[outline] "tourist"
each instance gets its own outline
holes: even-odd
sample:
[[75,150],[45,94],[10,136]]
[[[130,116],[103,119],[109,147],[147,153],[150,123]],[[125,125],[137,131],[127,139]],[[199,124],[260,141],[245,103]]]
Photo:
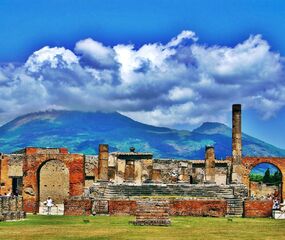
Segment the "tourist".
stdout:
[[51,197],[48,197],[46,201],[47,211],[47,215],[51,215],[51,209],[54,204],[53,203],[53,199],[52,201]]
[[274,210],[278,210],[280,208],[278,199],[276,198],[275,197],[273,201],[273,205],[272,209]]

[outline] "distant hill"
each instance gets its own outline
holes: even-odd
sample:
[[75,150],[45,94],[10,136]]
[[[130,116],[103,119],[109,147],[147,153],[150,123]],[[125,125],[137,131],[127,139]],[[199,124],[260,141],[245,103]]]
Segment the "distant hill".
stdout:
[[[217,159],[224,158],[231,155],[231,129],[224,124],[207,122],[203,124],[198,128],[193,131],[179,130],[142,124],[116,112],[112,113],[68,111],[53,111],[40,112],[28,114],[17,118],[0,127],[0,152],[9,153],[28,146],[45,147],[67,147],[70,152],[76,152],[88,154],[96,154],[97,152],[99,143],[107,143],[110,147],[110,151],[129,151],[129,146],[134,146],[137,151],[144,151],[153,152],[155,158],[201,159],[204,159],[204,153],[205,145],[215,145]],[[285,151],[255,138],[243,134],[243,154],[250,156],[285,156]]]

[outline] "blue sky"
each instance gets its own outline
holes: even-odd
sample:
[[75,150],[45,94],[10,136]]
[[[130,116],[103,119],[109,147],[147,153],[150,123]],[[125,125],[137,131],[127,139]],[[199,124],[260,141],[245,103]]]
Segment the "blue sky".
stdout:
[[270,174],[273,175],[274,175],[275,171],[280,172],[280,171],[277,167],[272,164],[266,163],[261,163],[257,165],[251,170],[251,174],[257,174],[264,175],[266,170],[269,168],[270,170]]
[[[5,65],[2,69],[3,80],[14,78],[13,84],[5,80],[1,84],[1,70],[0,74],[0,86],[5,94],[11,93],[1,99],[2,123],[19,114],[41,109],[44,104],[48,107],[91,110],[92,104],[105,105],[99,99],[94,103],[86,96],[86,101],[78,98],[75,93],[94,87],[93,91],[107,92],[108,88],[103,88],[106,84],[95,86],[91,77],[87,86],[79,80],[87,71],[101,75],[99,81],[111,81],[109,87],[117,87],[118,91],[111,94],[117,97],[108,105],[110,109],[120,111],[138,120],[152,124],[190,129],[207,120],[229,123],[231,103],[242,102],[246,109],[243,116],[243,126],[245,132],[280,147],[285,148],[284,136],[285,128],[283,121],[285,116],[283,92],[284,79],[283,70],[272,70],[275,65],[283,69],[285,50],[285,1],[250,0],[182,1],[87,1],[66,1],[60,0],[38,1],[24,1],[0,0],[0,62]],[[171,72],[162,76],[154,76],[154,71],[149,71],[152,55],[146,60],[143,55],[151,55],[150,51],[166,52],[177,51],[171,58],[183,59],[183,64],[188,66],[192,60],[184,59],[182,54],[187,50],[182,43],[170,47],[166,45],[185,30],[191,31],[198,38],[197,43],[189,31],[183,41],[188,39],[195,62],[187,73]],[[222,61],[226,61],[226,56],[233,56],[243,51],[235,46],[243,44],[242,50],[249,46],[249,50],[243,53],[250,54],[257,44],[262,54],[262,63],[258,62],[259,51],[255,59],[251,61],[252,66],[261,65],[252,72],[244,66],[240,67],[243,75],[235,73],[239,66],[235,62],[234,71],[222,76],[212,69],[205,69],[205,62],[219,59],[217,55],[223,55]],[[236,84],[244,85],[251,84],[255,87],[240,90],[246,92],[235,97],[229,95],[228,89],[232,89],[232,95],[236,95],[235,82],[220,84],[215,88],[201,88],[197,89],[186,81],[182,82],[179,77],[191,79],[191,74],[206,75],[208,80],[225,83],[229,79],[236,79]],[[140,76],[135,76],[132,85],[126,80],[123,85],[118,81],[125,76],[116,77],[122,70],[118,65],[127,66],[128,62],[124,59],[125,53],[142,60],[134,68],[150,80],[141,85]],[[69,91],[63,92],[51,93],[49,88],[52,84],[65,86],[67,82]],[[81,64],[71,71],[69,66],[63,71],[58,59],[65,59],[63,64]],[[154,99],[145,98],[139,95],[154,95],[153,88],[156,88],[161,97]],[[265,75],[268,81],[258,75],[262,70],[268,68]],[[133,90],[124,95],[121,90],[127,87]],[[117,58],[116,63],[111,63],[107,55]],[[202,83],[201,76],[196,76],[197,84]],[[173,62],[166,67],[179,68]],[[50,48],[35,54],[39,50],[46,46]],[[221,94],[223,86],[231,86],[225,89],[225,94]],[[45,59],[44,64],[41,58],[52,55],[52,58]],[[152,78],[158,79],[156,85],[151,82]],[[165,56],[165,63],[169,64],[169,56]],[[193,95],[193,98],[187,99],[184,94]],[[200,68],[192,73],[195,64]],[[26,76],[24,67],[31,71]],[[111,98],[107,93],[100,98]],[[255,100],[251,103],[249,99],[251,94]],[[151,47],[142,47],[149,44],[156,44]],[[277,108],[271,107],[276,100]],[[127,48],[131,44],[135,45],[133,49]],[[35,103],[34,92],[39,101]],[[177,76],[170,80],[171,73]],[[125,77],[132,79],[133,73]],[[255,80],[242,82],[246,78]],[[194,108],[200,102],[199,110]],[[166,84],[160,79],[168,79]],[[260,34],[259,38],[249,39]],[[269,86],[275,87],[266,92]],[[216,45],[220,52],[215,52]],[[70,76],[60,81],[64,76]],[[29,63],[22,66],[29,59]],[[6,100],[13,97],[13,101]],[[15,110],[9,112],[10,107]],[[219,117],[212,117],[215,113]],[[124,45],[115,48],[119,44]],[[71,50],[72,54],[65,50]],[[102,110],[99,106],[96,110]],[[209,104],[213,110],[209,109]]]

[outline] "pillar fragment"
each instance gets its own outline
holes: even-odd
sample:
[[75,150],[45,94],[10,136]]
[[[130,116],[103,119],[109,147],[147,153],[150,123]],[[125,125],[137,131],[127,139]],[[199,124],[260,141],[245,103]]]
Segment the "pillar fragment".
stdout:
[[215,183],[215,154],[214,147],[212,146],[206,146],[205,153],[205,171],[206,183]]
[[242,170],[241,166],[242,154],[242,140],[241,119],[241,104],[234,104],[232,107],[232,169],[231,173],[232,183],[241,183]]
[[99,157],[98,155],[99,164],[98,162],[99,172],[98,177],[100,181],[108,181],[108,164],[109,152],[108,145],[106,144],[100,144],[99,147]]

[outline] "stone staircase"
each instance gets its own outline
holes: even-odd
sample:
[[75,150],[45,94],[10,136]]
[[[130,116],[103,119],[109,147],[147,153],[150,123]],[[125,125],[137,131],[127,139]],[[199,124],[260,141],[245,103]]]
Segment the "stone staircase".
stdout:
[[227,199],[228,206],[227,207],[227,217],[242,217],[243,215],[243,199],[237,198],[233,198],[231,199]]
[[247,192],[245,187],[241,185],[227,185],[205,184],[156,184],[150,183],[146,184],[138,185],[127,183],[123,184],[101,183],[95,183],[89,190],[89,197],[96,199],[104,200],[115,199],[140,199],[143,197],[149,197],[153,196],[170,198],[169,197],[185,198],[206,199],[224,199],[228,202],[227,212],[227,216],[232,217],[236,216],[239,217],[243,215],[243,200],[246,196]]
[[173,184],[150,184],[136,185],[122,184],[118,185],[110,184],[103,187],[96,185],[91,188],[90,192],[94,197],[98,197],[102,199],[127,199],[132,197],[153,196],[174,196],[200,198],[208,198],[229,199],[234,197],[233,189],[227,186],[211,185],[195,185],[187,184],[183,185]]

